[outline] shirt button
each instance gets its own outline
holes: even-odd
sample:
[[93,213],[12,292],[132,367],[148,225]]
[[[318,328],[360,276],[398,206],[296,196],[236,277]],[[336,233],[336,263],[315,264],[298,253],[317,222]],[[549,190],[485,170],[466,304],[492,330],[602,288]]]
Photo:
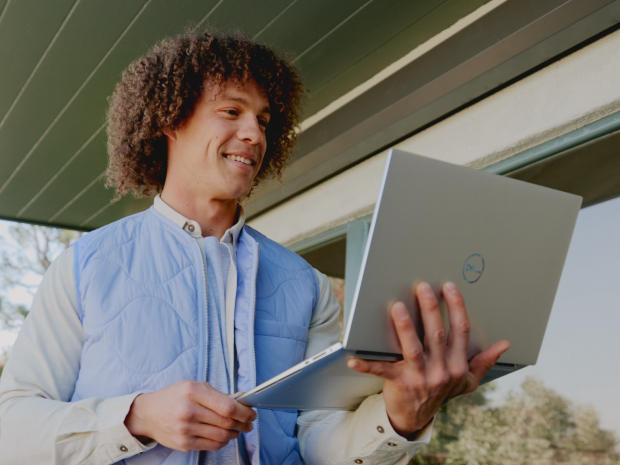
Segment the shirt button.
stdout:
[[377,429],[379,433],[384,433],[384,428],[381,426],[377,426]]
[[195,229],[194,225],[190,224],[189,226],[188,224],[188,231],[191,233],[193,233]]
[[124,445],[122,445],[118,448],[123,452],[127,452],[128,450],[128,448]]
[[361,464],[364,462],[360,459],[357,459],[353,461],[357,464]]
[[398,445],[397,444],[390,442],[388,442],[387,445],[390,446],[394,447]]

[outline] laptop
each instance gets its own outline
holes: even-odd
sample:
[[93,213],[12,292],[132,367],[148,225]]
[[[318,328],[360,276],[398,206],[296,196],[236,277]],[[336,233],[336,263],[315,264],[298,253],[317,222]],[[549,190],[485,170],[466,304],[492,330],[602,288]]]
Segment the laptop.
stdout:
[[401,301],[406,303],[422,341],[423,329],[417,304],[412,292],[413,282],[428,281],[440,299],[444,324],[449,327],[447,311],[438,291],[446,280],[455,282],[464,297],[472,327],[468,355],[469,359],[496,341],[508,339],[511,347],[485,377],[483,383],[536,363],[582,200],[577,196],[517,180],[392,149],[388,155],[379,196],[373,215],[361,268],[342,342],[335,344],[239,397],[241,403],[258,408],[353,410],[367,397],[382,390],[384,379],[356,372],[346,366],[348,358],[395,361],[403,358],[388,307],[390,302]]

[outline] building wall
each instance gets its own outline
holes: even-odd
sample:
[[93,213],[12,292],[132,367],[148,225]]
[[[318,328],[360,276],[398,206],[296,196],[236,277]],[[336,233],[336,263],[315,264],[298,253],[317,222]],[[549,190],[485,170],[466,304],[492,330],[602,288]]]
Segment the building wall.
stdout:
[[[551,65],[393,147],[453,163],[481,168],[555,138],[620,110],[620,30]],[[382,152],[252,220],[248,223],[278,242],[288,245],[372,212],[378,193],[387,152]]]

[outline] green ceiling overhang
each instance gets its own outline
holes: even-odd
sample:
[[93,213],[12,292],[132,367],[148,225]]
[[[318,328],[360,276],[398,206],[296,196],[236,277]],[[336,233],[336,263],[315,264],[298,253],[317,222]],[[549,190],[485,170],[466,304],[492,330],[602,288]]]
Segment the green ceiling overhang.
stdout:
[[[213,27],[221,30],[240,29],[260,42],[290,51],[303,74],[311,96],[304,113],[310,117],[489,0],[271,0],[263,3],[252,0],[53,0],[0,0],[0,218],[89,230],[146,208],[152,201],[128,198],[112,203],[113,192],[104,188],[102,177],[106,164],[105,112],[108,98],[125,67],[163,38],[182,32],[187,26]],[[620,21],[619,0],[510,0],[302,133],[292,167],[281,186],[259,188],[246,207],[255,216],[370,155]]]

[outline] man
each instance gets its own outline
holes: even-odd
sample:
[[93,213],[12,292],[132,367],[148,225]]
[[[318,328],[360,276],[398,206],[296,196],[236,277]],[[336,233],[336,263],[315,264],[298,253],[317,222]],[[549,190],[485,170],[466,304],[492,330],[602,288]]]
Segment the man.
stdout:
[[19,463],[166,464],[212,463],[293,464],[306,463],[406,463],[419,447],[430,439],[430,423],[437,410],[447,399],[473,390],[508,345],[505,341],[490,347],[467,364],[469,324],[462,298],[452,282],[443,288],[450,311],[451,331],[446,335],[434,295],[427,283],[416,286],[427,336],[423,346],[402,303],[394,304],[392,313],[405,360],[395,363],[350,360],[350,368],[386,378],[383,394],[369,397],[356,412],[323,413],[260,409],[256,412],[236,402],[230,394],[250,389],[338,340],[338,306],[328,280],[299,257],[245,225],[243,210],[238,204],[263,178],[279,174],[295,141],[302,87],[293,69],[270,50],[239,37],[207,34],[189,33],[160,43],[151,53],[131,65],[112,97],[108,120],[110,162],[107,177],[119,194],[156,195],[153,208],[90,233],[57,259],[44,278],[0,382],[0,463]]

